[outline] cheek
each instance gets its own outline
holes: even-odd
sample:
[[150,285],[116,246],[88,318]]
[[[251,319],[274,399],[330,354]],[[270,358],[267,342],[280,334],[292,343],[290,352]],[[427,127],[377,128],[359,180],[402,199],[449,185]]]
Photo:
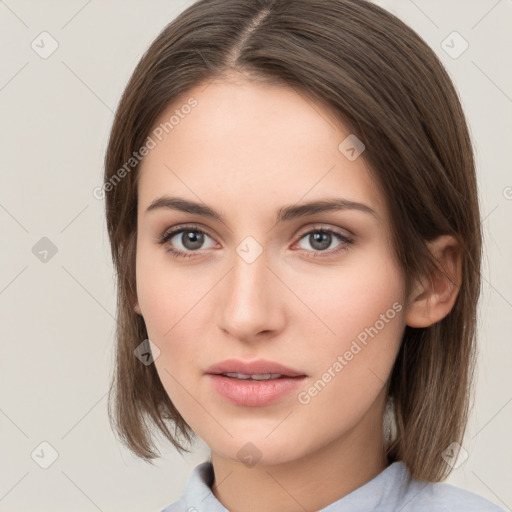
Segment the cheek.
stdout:
[[203,369],[198,363],[198,354],[203,353],[206,333],[205,329],[212,326],[208,306],[212,289],[220,277],[206,269],[200,270],[196,267],[178,267],[169,261],[170,256],[164,251],[157,251],[141,248],[137,256],[137,289],[138,301],[142,311],[149,339],[160,348],[160,355],[155,361],[156,368],[167,392],[175,404],[187,408],[191,398],[186,392],[182,398],[183,388],[192,390]]
[[[294,289],[298,297],[302,298],[318,321],[312,321],[313,315],[306,316],[311,327],[320,329],[326,341],[341,342],[355,338],[358,334],[376,323],[384,315],[384,321],[396,318],[397,309],[403,309],[404,291],[402,274],[391,258],[377,251],[349,259],[347,265],[335,267],[326,271],[297,274],[293,277]],[[297,308],[296,321],[305,323],[304,309]],[[399,304],[393,308],[394,303]]]
[[191,267],[187,269],[179,268],[171,263],[171,256],[162,249],[154,250],[141,244],[138,248],[136,271],[137,295],[139,304],[142,310],[149,336],[161,341],[171,339],[174,332],[181,324],[187,323],[190,314],[194,314],[198,311],[199,301],[207,290],[207,284],[202,280],[194,276]]
[[139,304],[142,310],[149,339],[159,347],[161,353],[155,360],[156,370],[169,397],[184,419],[194,426],[202,420],[201,411],[189,393],[196,394],[195,388],[200,372],[197,359],[204,342],[204,320],[202,316],[205,303],[200,300],[209,290],[206,284],[169,265],[161,262],[161,258],[145,259],[141,257],[137,264],[137,291]]
[[[312,355],[310,362],[315,374],[304,390],[304,403],[310,401],[313,408],[319,411],[333,403],[344,404],[341,409],[330,409],[334,415],[341,414],[346,420],[350,415],[354,420],[364,412],[376,398],[388,378],[398,351],[404,327],[404,294],[402,274],[391,258],[387,259],[377,254],[363,257],[349,267],[333,269],[332,274],[317,274],[313,286],[310,278],[303,278],[299,283],[299,293],[306,297],[308,305],[321,321],[304,320],[298,315],[294,318],[302,327],[302,350]],[[310,340],[315,338],[320,341],[313,345]]]

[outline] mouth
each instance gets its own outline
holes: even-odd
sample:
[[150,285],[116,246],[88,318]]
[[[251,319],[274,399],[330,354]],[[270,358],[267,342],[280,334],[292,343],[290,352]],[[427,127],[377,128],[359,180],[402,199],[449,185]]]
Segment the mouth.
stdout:
[[300,376],[294,376],[294,377],[286,375],[269,373],[265,374],[248,374],[233,372],[228,372],[226,373],[214,374],[236,379],[243,380],[265,381],[286,378],[300,378]]
[[274,362],[261,360],[250,362],[245,362],[237,360],[228,360],[210,367],[206,373],[214,390],[230,402],[236,405],[248,407],[265,406],[277,401],[299,386],[302,381],[307,377],[304,373]]
[[246,361],[231,359],[210,366],[206,371],[207,374],[222,375],[231,378],[236,378],[242,380],[252,379],[253,380],[264,380],[284,378],[306,377],[305,373],[286,366],[280,363],[261,359],[253,361]]

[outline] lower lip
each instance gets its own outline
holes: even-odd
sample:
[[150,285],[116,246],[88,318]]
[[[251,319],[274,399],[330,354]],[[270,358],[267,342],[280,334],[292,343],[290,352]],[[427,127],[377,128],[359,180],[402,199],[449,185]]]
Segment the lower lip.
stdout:
[[260,406],[264,406],[272,403],[298,387],[306,377],[284,377],[277,379],[273,379],[258,381],[250,379],[243,380],[215,374],[207,374],[211,381],[212,385],[217,392],[236,405],[253,407]]

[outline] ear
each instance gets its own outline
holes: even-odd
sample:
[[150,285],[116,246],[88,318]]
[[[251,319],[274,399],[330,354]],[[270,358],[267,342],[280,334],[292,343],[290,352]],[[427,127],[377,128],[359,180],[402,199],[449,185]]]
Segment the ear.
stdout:
[[140,307],[138,303],[138,301],[136,301],[135,306],[134,304],[133,310],[138,314],[142,316],[142,313]]
[[449,235],[443,235],[427,244],[431,252],[437,261],[437,268],[434,273],[418,282],[414,290],[409,297],[408,309],[406,315],[406,324],[411,327],[427,327],[443,319],[451,310],[458,295],[462,274],[462,261],[460,245],[454,237]]

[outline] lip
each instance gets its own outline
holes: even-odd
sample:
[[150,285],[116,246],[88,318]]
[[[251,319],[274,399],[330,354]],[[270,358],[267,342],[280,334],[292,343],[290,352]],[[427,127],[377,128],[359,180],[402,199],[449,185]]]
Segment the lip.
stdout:
[[286,377],[301,377],[306,376],[303,372],[285,366],[279,363],[262,359],[251,361],[245,361],[234,359],[229,359],[213,365],[208,368],[205,373],[210,374],[233,373],[242,373],[251,375],[258,374],[264,374],[271,373],[280,374]]
[[[260,360],[249,362],[232,359],[213,365],[205,372],[213,388],[221,395],[232,403],[237,405],[251,407],[266,406],[278,400],[299,386],[307,376],[301,372],[272,361]],[[221,375],[221,373],[243,373],[251,375],[273,373],[283,375],[279,378],[259,381],[253,380],[242,380]]]
[[213,388],[221,395],[228,400],[236,405],[250,407],[266,406],[278,400],[288,393],[297,388],[304,380],[306,376],[288,377],[283,377],[264,381],[244,380],[224,376],[217,374],[207,374]]

